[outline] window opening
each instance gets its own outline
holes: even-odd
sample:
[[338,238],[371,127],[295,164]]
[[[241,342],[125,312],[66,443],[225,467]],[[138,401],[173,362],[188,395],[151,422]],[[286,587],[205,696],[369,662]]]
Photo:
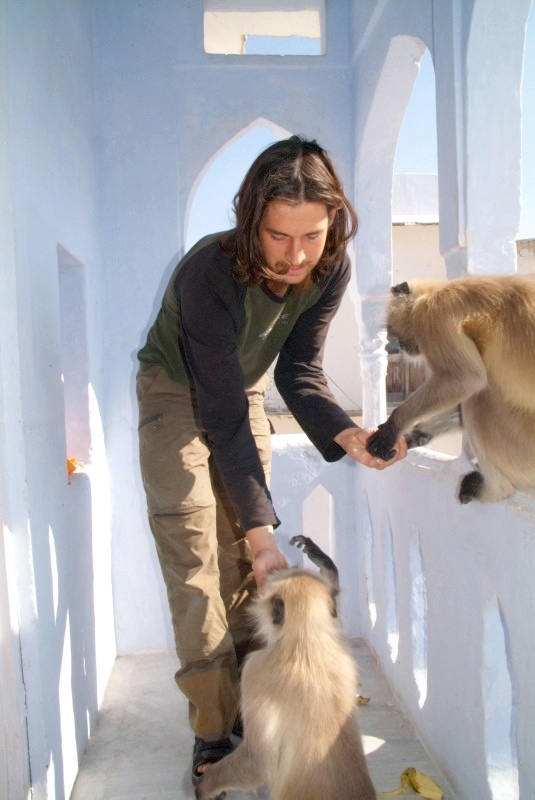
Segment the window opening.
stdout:
[[91,443],[89,413],[89,378],[86,307],[85,266],[59,244],[57,248],[58,265],[62,374],[64,390],[66,445],[67,449],[66,458],[75,459],[83,464],[90,461]]
[[285,37],[283,36],[257,36],[251,35],[245,37],[244,44],[244,55],[274,55],[278,56],[295,55],[304,55],[317,56],[322,54],[321,43],[320,39],[294,36]]
[[253,0],[204,0],[204,51],[209,54],[242,55],[297,56],[317,56],[325,53],[325,0],[263,0],[260,9],[258,3]]
[[535,273],[535,150],[532,145],[535,135],[535,95],[533,88],[535,81],[535,5],[532,5],[527,23],[524,56],[522,88],[522,122],[521,207],[520,227],[516,238],[521,244],[519,248],[520,259],[518,265],[518,272]]

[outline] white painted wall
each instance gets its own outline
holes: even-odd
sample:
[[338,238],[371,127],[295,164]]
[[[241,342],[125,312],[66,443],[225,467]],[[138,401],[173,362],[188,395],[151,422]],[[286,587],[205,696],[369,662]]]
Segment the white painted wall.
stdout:
[[286,546],[288,537],[302,532],[321,542],[341,566],[342,620],[349,633],[364,637],[376,653],[420,734],[455,786],[459,797],[468,800],[527,800],[535,795],[535,766],[532,760],[535,710],[532,680],[535,658],[532,633],[535,604],[532,575],[535,569],[535,499],[519,494],[502,503],[461,505],[455,498],[461,476],[472,468],[463,456],[456,459],[418,451],[382,474],[344,461],[327,466],[302,436],[276,436],[272,490],[284,521],[276,537],[293,564],[302,557]]
[[[392,281],[393,285],[404,280],[425,279],[447,280],[445,260],[439,251],[439,224],[399,224],[392,227]],[[522,274],[535,274],[535,240],[531,239],[516,242],[517,256],[517,273]]]
[[[3,797],[13,800],[28,796],[31,775],[32,798],[68,798],[115,656],[110,559],[110,530],[107,465],[102,432],[102,383],[101,379],[103,287],[98,237],[92,21],[92,5],[84,1],[1,0],[0,5],[0,95],[2,99],[0,150],[0,248],[1,299],[0,378],[1,411],[0,461],[3,533],[0,540],[7,579],[0,592],[2,626],[1,735],[7,745],[0,784],[8,787]],[[86,384],[82,392],[74,380],[78,407],[71,405],[70,433],[77,427],[76,413],[89,437],[83,451],[69,452],[66,443],[81,442],[79,436],[66,433],[65,390],[75,377],[64,370],[74,347]],[[60,280],[60,265],[78,272],[78,316],[70,321],[66,312],[75,296]],[[89,461],[87,472],[67,481],[66,455]]]
[[[534,706],[531,678],[535,652],[529,641],[534,599],[531,577],[535,566],[535,503],[521,494],[503,503],[460,505],[455,498],[460,476],[470,469],[465,460],[440,461],[412,454],[407,461],[384,476],[363,475],[364,490],[356,499],[362,510],[362,526],[375,532],[367,587],[373,586],[374,624],[370,613],[364,634],[376,651],[388,677],[399,692],[415,724],[456,785],[462,798],[530,798],[534,794],[535,778],[532,759]],[[396,641],[397,652],[392,652],[389,642]]]
[[439,226],[430,224],[408,224],[406,225],[394,225],[392,231],[392,285],[405,281],[410,281],[416,279],[426,279],[447,280],[446,265],[439,248]]
[[[496,0],[326,2],[327,53],[321,57],[269,58],[207,55],[202,49],[202,4],[147,0],[111,3],[107,0],[0,0],[0,167],[0,266],[3,292],[0,325],[0,452],[5,586],[0,591],[0,632],[7,645],[1,664],[0,719],[7,747],[0,751],[0,782],[15,800],[28,790],[31,765],[33,798],[67,798],[114,656],[173,647],[166,599],[147,522],[137,460],[136,354],[156,313],[167,278],[182,251],[192,192],[209,159],[258,121],[315,137],[332,152],[360,216],[352,291],[359,327],[346,306],[352,334],[328,345],[346,350],[363,376],[363,405],[367,423],[385,416],[383,310],[393,274],[391,200],[396,140],[423,51],[432,48],[437,80],[440,246],[448,275],[477,270],[512,271],[519,195],[518,91],[527,0],[505,7]],[[439,461],[424,453],[378,476],[346,462],[325,465],[302,438],[275,438],[273,492],[282,520],[281,539],[302,531],[314,537],[334,555],[342,569],[344,623],[350,633],[365,634],[380,656],[394,686],[463,797],[484,800],[535,797],[535,768],[530,760],[533,738],[531,595],[533,508],[524,498],[492,506],[457,507],[453,497],[461,460]],[[66,483],[65,456],[85,460],[86,469]],[[495,789],[500,776],[488,772],[502,758],[507,789]],[[502,690],[496,708],[488,704],[496,681]],[[488,61],[501,46],[501,70]]]

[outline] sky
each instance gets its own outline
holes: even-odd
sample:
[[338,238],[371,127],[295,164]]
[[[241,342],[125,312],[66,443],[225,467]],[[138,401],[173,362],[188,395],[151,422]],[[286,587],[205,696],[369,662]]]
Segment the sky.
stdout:
[[[208,169],[202,179],[192,203],[186,239],[186,249],[193,245],[203,235],[232,227],[233,223],[231,208],[232,199],[248,167],[260,152],[271,143],[281,137],[264,127],[258,127],[249,135],[230,145]],[[420,71],[403,121],[395,157],[394,173],[436,173],[437,167],[434,69],[430,55],[427,50],[422,59]],[[528,21],[522,97],[522,204],[520,226],[516,239],[535,238],[535,63],[535,2]],[[255,53],[262,51],[261,37],[255,37]]]
[[527,28],[527,37],[525,53],[523,89],[522,99],[523,109],[523,166],[522,175],[523,183],[521,227],[517,238],[535,238],[535,2],[531,7]]

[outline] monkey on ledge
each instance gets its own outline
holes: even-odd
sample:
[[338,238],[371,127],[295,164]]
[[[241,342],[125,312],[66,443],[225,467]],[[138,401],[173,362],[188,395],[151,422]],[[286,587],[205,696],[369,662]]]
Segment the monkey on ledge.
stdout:
[[499,277],[466,277],[443,282],[414,281],[411,285],[405,282],[393,287],[387,317],[389,335],[398,337],[400,348],[408,354],[423,358],[430,372],[427,380],[399,406],[368,440],[367,451],[383,460],[394,457],[394,443],[405,433],[409,447],[426,444],[431,438],[452,426],[452,412],[456,409],[479,468],[463,476],[458,496],[462,504],[472,500],[497,501],[510,496],[517,489],[527,491],[535,489],[535,280],[528,277],[503,276]]

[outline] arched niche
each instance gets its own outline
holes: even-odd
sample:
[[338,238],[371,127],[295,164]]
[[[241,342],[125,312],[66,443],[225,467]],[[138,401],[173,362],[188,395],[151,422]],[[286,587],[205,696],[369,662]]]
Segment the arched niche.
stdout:
[[186,251],[204,235],[231,228],[234,223],[232,215],[232,201],[247,170],[257,156],[270,144],[291,135],[289,131],[263,118],[258,118],[241,130],[214,153],[202,169],[194,183],[189,198],[185,216],[185,245]]

